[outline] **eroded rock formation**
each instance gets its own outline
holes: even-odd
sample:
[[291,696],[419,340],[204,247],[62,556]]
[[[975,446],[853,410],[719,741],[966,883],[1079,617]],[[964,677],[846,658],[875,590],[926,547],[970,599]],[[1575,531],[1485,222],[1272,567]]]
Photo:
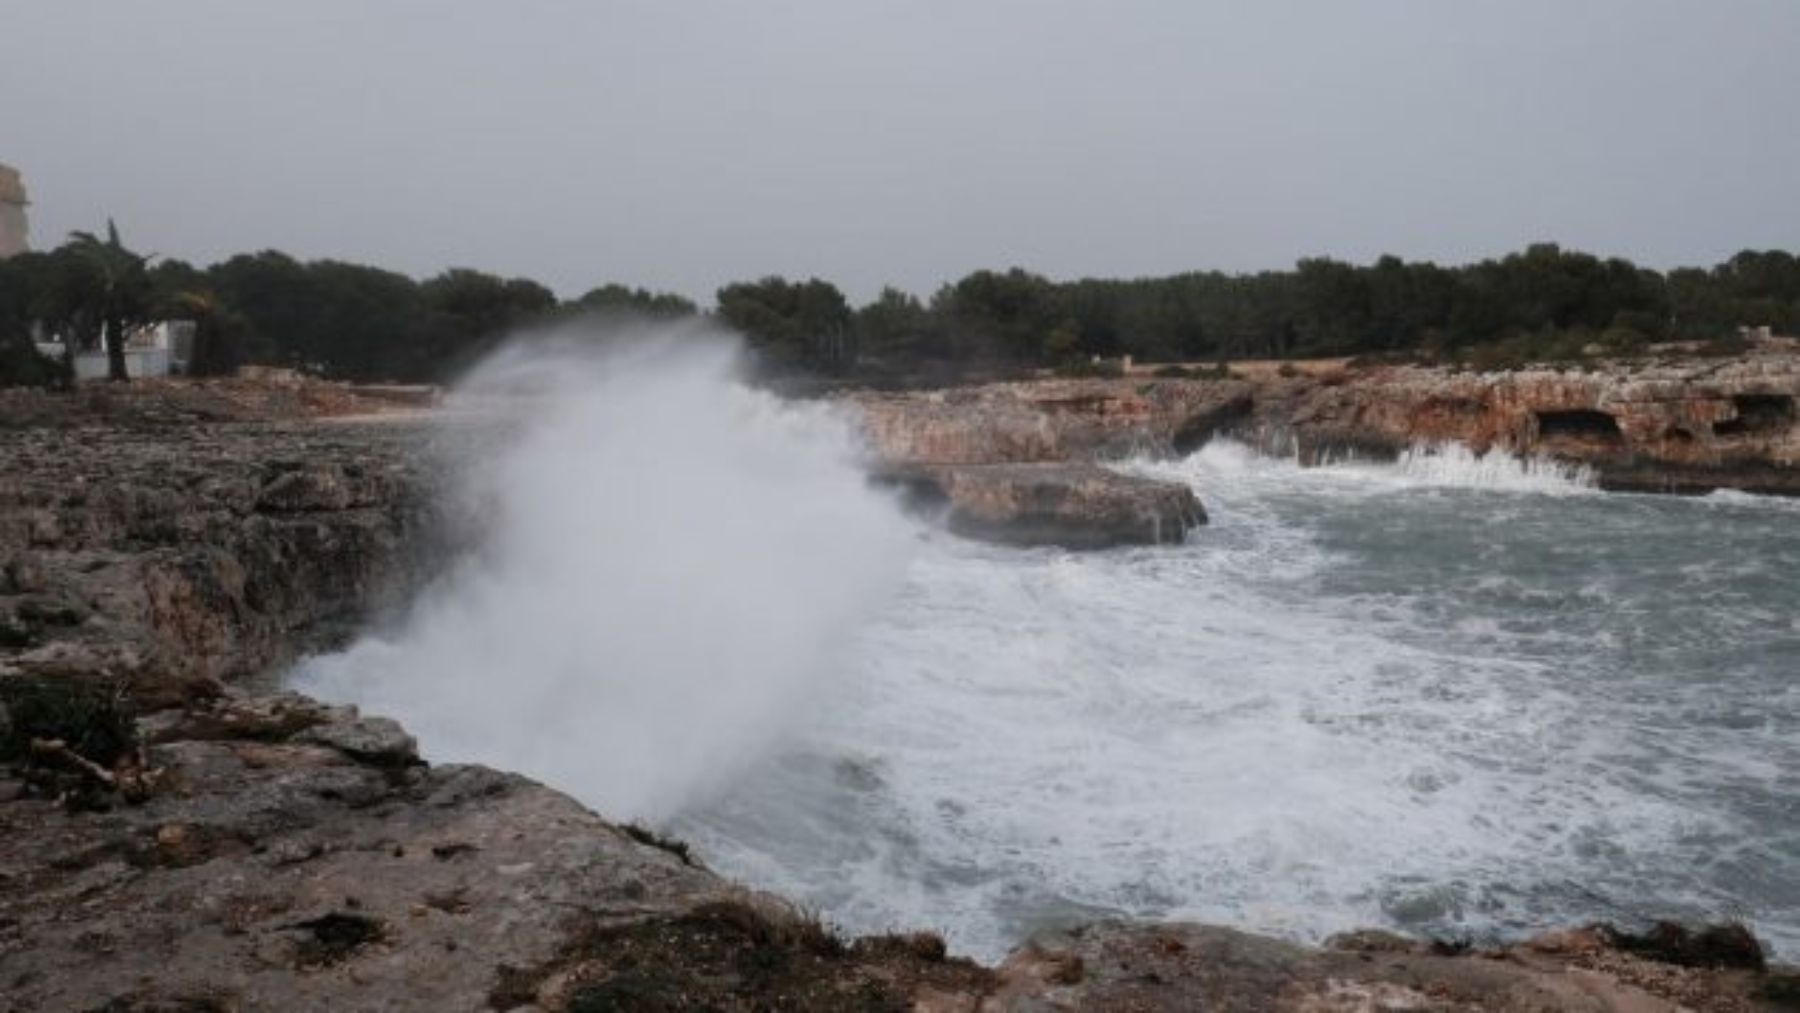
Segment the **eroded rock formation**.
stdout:
[[1185,453],[1223,432],[1310,464],[1351,455],[1389,459],[1412,445],[1457,442],[1475,451],[1547,456],[1591,466],[1606,488],[1660,492],[1700,492],[1718,488],[1800,495],[1800,347],[1774,341],[1742,358],[1608,364],[1581,370],[1533,370],[1488,374],[1410,367],[1335,370],[1322,375],[1272,376],[1261,381],[1133,378],[1031,381],[910,394],[853,395],[874,450],[884,459],[909,465],[951,465],[1105,460],[1135,453]]
[[901,395],[859,395],[852,398],[874,451],[885,464],[884,476],[907,486],[922,501],[943,506],[948,526],[959,534],[1006,544],[1096,548],[1178,542],[1207,519],[1201,502],[1187,486],[1109,470],[1094,462],[1139,453],[1166,453],[1204,438],[1204,432],[1244,417],[1252,406],[1246,384],[1137,384],[1103,381],[1040,381]]
[[421,450],[426,430],[410,424],[290,423],[21,429],[4,431],[8,459],[0,480],[0,664],[18,672],[88,672],[118,679],[146,700],[171,701],[231,679],[258,673],[349,633],[370,611],[415,583],[434,502]]
[[884,460],[908,464],[939,465],[1051,462],[1121,458],[1138,453],[1158,454],[1191,449],[1212,432],[1249,415],[1255,386],[1239,380],[1209,381],[1144,379],[1046,379],[904,394],[860,394],[851,396],[874,451]]
[[1100,549],[1126,545],[1151,545],[1182,542],[1190,529],[1206,522],[1205,512],[1197,497],[1186,485],[1122,474],[1091,463],[1028,462],[1024,463],[925,465],[889,468],[882,477],[906,487],[917,504],[941,508],[945,524],[953,533],[986,541],[1021,546],[1057,546],[1073,549]]
[[1593,467],[1606,488],[1657,492],[1696,492],[1719,488],[1792,495],[1800,493],[1800,354],[1779,347],[1743,359],[1678,361],[1662,364],[1610,365],[1588,370],[1534,370],[1495,374],[1454,373],[1435,369],[1398,368],[1346,374],[1333,382],[1300,381],[1274,385],[1260,392],[1255,418],[1264,442],[1274,445],[1287,436],[1304,461],[1346,453],[1390,455],[1414,443],[1459,442],[1480,453],[1492,449],[1576,461]]

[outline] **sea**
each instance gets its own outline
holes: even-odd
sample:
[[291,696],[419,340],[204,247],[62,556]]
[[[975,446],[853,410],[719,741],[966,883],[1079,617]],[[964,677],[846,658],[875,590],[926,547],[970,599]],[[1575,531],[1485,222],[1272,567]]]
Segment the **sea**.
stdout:
[[1489,943],[1596,920],[1743,919],[1782,957],[1800,957],[1800,502],[1724,492],[1696,498],[1601,493],[1579,467],[1421,446],[1391,464],[1349,461],[1309,468],[1222,440],[1181,461],[1126,463],[1125,470],[1191,484],[1212,519],[1179,546],[1082,553],[983,546],[925,529],[894,604],[861,631],[836,678],[822,685],[795,737],[715,800],[671,823],[718,870],[794,899],[854,932],[934,928],[959,952],[994,959],[1035,930],[1104,917],[1200,920],[1306,940],[1369,925],[1436,939]]

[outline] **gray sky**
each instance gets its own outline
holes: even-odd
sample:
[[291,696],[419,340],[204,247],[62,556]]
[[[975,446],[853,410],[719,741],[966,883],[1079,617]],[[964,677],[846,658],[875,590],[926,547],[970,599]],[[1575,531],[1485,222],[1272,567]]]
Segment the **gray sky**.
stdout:
[[535,277],[570,296],[605,280],[677,290],[706,301],[719,283],[773,273],[832,278],[860,301],[888,281],[922,294],[977,267],[1022,266],[1060,278],[1282,267],[1305,255],[1473,260],[1544,239],[1658,265],[1713,262],[1743,247],[1800,247],[1800,0],[1052,0],[493,2],[8,0],[0,14],[0,160],[20,166],[33,195],[33,236],[41,248],[114,215],[133,246],[200,262],[261,247],[362,261],[424,275],[454,264]]

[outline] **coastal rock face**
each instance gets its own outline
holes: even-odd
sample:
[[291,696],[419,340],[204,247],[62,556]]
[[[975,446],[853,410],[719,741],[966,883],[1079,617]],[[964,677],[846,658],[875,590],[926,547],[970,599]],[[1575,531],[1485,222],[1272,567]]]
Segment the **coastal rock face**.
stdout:
[[149,715],[138,722],[156,787],[134,805],[116,799],[101,812],[71,807],[0,777],[0,988],[6,1010],[468,1010],[569,1007],[585,996],[600,1009],[608,996],[699,994],[709,983],[753,998],[764,989],[813,996],[822,1010],[870,993],[896,1003],[918,988],[981,992],[987,972],[904,940],[872,943],[854,954],[776,899],[740,889],[700,867],[679,848],[607,823],[567,797],[523,778],[475,766],[422,764],[397,726],[290,695],[254,698],[232,689],[209,703]]
[[423,427],[405,424],[288,423],[3,429],[9,458],[0,479],[0,671],[84,673],[122,680],[146,701],[169,702],[225,680],[259,673],[350,633],[373,609],[416,582],[431,518],[430,473],[422,463]]
[[1288,382],[1259,391],[1254,423],[1265,442],[1279,444],[1285,436],[1304,462],[1349,453],[1391,455],[1415,443],[1459,442],[1480,453],[1492,449],[1573,460],[1594,467],[1604,488],[1692,493],[1717,488],[1795,495],[1800,489],[1800,354],[1777,347],[1740,359],[1604,366],[1588,371],[1532,370],[1492,374],[1454,373],[1438,369],[1396,368],[1351,373],[1334,383]]
[[1218,434],[1230,434],[1308,465],[1350,456],[1391,458],[1413,445],[1455,442],[1476,451],[1546,456],[1590,466],[1605,488],[1655,492],[1699,492],[1723,488],[1800,496],[1800,345],[1776,340],[1736,359],[1671,358],[1665,361],[1599,364],[1584,370],[1543,369],[1484,374],[1418,367],[1336,368],[1317,375],[1269,376],[1256,381],[1153,378],[1030,381],[907,394],[853,395],[871,445],[878,457],[903,466],[1105,460],[1135,453],[1186,454]]
[[1189,530],[1205,522],[1205,513],[1198,499],[1186,485],[1126,475],[1089,463],[1026,463],[1008,464],[922,466],[889,474],[926,502],[942,502],[948,529],[960,535],[1004,544],[1089,549],[1182,542]]
[[1048,380],[899,395],[867,394],[852,397],[872,449],[884,464],[881,477],[902,483],[926,503],[944,505],[946,525],[960,535],[998,543],[1088,549],[1181,542],[1190,529],[1207,522],[1201,502],[1186,485],[1111,471],[1094,462],[1139,453],[1167,455],[1250,413],[1249,385],[1233,382],[1208,384],[1093,380]]
[[1157,455],[1189,450],[1213,431],[1249,414],[1253,384],[1234,380],[1217,381],[1105,379],[1047,379],[905,394],[857,394],[848,398],[861,414],[863,428],[876,455],[891,463],[926,465],[984,464],[1115,459],[1139,453]]

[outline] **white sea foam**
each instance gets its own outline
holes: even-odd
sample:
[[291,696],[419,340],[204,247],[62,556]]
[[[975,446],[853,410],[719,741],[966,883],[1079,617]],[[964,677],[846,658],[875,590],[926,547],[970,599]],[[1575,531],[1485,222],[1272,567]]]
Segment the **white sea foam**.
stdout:
[[1135,461],[1127,467],[1171,477],[1216,481],[1248,481],[1260,486],[1301,484],[1324,492],[1328,483],[1358,487],[1370,492],[1416,489],[1475,489],[1506,493],[1534,493],[1554,495],[1580,495],[1597,492],[1597,473],[1588,465],[1538,456],[1519,456],[1498,449],[1479,454],[1458,443],[1419,444],[1406,449],[1395,461],[1375,461],[1352,457],[1328,461],[1314,467],[1302,467],[1291,459],[1266,457],[1237,440],[1214,440],[1182,461]]
[[1732,508],[1738,507],[1762,511],[1800,512],[1800,498],[1756,494],[1734,489],[1717,489],[1702,497],[1703,501],[1716,506]]
[[[1531,931],[1602,916],[1746,914],[1779,947],[1794,947],[1800,927],[1747,878],[1693,873],[1734,862],[1788,891],[1800,890],[1800,867],[1755,820],[1755,798],[1782,797],[1781,765],[1800,759],[1775,724],[1750,728],[1721,695],[1783,710],[1757,687],[1778,676],[1751,655],[1740,681],[1690,688],[1682,677],[1703,655],[1676,629],[1637,616],[1667,601],[1631,580],[1639,536],[1683,527],[1690,503],[1658,499],[1637,528],[1585,527],[1619,502],[1579,496],[1579,476],[1468,457],[1308,470],[1220,441],[1182,462],[1138,462],[1127,467],[1194,483],[1214,520],[1181,548],[1090,554],[1002,551],[935,537],[916,561],[895,609],[863,635],[855,658],[794,751],[752,773],[729,798],[677,823],[718,867],[799,898],[856,930],[935,926],[961,950],[994,958],[1036,925],[1103,912],[1204,919],[1316,939],[1333,930],[1375,923],[1453,935]],[[1739,617],[1746,643],[1796,647],[1790,625]],[[1717,792],[1728,783],[1752,799],[1745,811]],[[1416,490],[1477,488],[1482,495],[1414,496]],[[1678,716],[1700,701],[1709,717],[1690,726]]]
[[1597,474],[1590,466],[1540,456],[1520,455],[1497,449],[1478,454],[1460,443],[1414,444],[1389,463],[1352,458],[1328,462],[1314,469],[1321,477],[1341,478],[1387,488],[1477,489],[1500,492],[1575,495],[1597,491]]
[[1592,467],[1541,457],[1515,455],[1497,450],[1478,455],[1459,443],[1411,447],[1402,454],[1396,465],[1397,471],[1408,480],[1424,485],[1562,494],[1591,492],[1598,481]]

